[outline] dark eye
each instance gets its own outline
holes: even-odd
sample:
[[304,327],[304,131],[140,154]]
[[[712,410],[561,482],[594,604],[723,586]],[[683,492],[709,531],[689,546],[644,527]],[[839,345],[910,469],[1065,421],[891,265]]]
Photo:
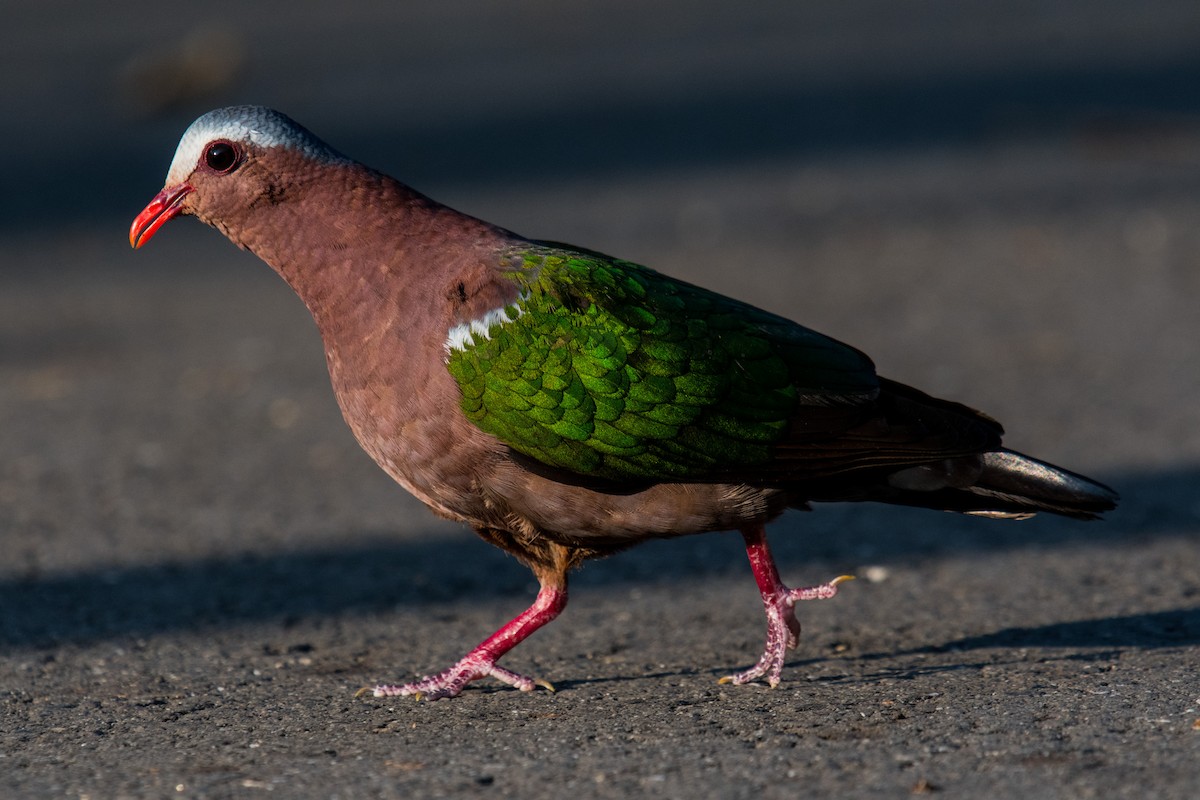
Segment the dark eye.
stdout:
[[225,173],[230,171],[237,165],[239,158],[238,150],[233,144],[223,141],[218,141],[209,144],[205,150],[204,157],[205,164],[211,169],[219,173]]

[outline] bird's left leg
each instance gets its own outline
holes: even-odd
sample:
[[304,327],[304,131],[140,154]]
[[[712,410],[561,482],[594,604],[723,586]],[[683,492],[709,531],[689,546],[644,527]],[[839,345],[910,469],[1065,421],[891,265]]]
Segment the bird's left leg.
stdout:
[[359,694],[371,693],[376,697],[414,695],[419,699],[434,700],[457,696],[468,683],[489,676],[523,691],[531,691],[539,685],[552,691],[554,687],[545,680],[533,679],[498,666],[496,661],[533,633],[556,618],[567,605],[567,583],[565,567],[546,570],[537,570],[541,588],[533,604],[494,633],[447,670],[411,683],[399,685],[382,685],[362,690]]
[[832,598],[838,592],[838,584],[853,577],[843,575],[821,585],[791,589],[783,584],[766,538],[765,528],[761,523],[741,530],[745,541],[747,554],[761,594],[767,618],[767,637],[763,653],[756,665],[747,670],[721,679],[721,683],[743,684],[764,677],[772,688],[780,682],[786,649],[794,648],[798,645],[801,629],[795,614],[795,602],[802,600]]

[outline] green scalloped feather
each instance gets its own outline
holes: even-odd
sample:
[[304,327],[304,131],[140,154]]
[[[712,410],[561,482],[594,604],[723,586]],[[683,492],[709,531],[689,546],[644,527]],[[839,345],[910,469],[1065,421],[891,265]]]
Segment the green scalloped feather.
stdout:
[[801,402],[846,402],[872,394],[878,386],[871,362],[859,351],[776,316],[634,264],[597,254],[533,245],[505,254],[522,299],[507,309],[507,318],[448,354],[447,367],[462,389],[462,411],[475,424],[520,452],[552,467],[612,480],[664,480],[717,479],[724,471],[767,463]]

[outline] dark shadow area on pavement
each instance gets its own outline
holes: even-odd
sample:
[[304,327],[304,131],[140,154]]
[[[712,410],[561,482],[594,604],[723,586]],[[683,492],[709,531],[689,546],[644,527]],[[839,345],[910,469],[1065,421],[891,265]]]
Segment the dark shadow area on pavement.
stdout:
[[[916,657],[991,649],[1010,651],[1028,649],[1052,651],[1088,649],[1088,652],[1064,654],[1050,653],[1043,660],[1058,661],[1106,662],[1115,659],[1122,651],[1130,649],[1184,648],[1200,645],[1200,606],[1167,611],[1057,623],[1040,626],[1007,628],[987,634],[954,640],[940,645],[832,658],[813,658],[787,663],[790,668],[816,663],[890,661]],[[975,670],[1028,659],[1009,659],[1002,657],[983,660],[924,663],[918,661],[877,672],[856,671],[852,679],[856,682],[871,682],[880,678],[907,679],[929,674],[967,669]],[[814,679],[835,682],[847,680],[842,675]]]
[[[714,166],[787,158],[879,153],[908,149],[937,150],[1001,140],[1073,139],[1102,153],[1124,140],[1193,126],[1200,109],[1200,58],[1142,64],[1119,64],[937,75],[910,81],[800,82],[786,75],[770,86],[697,87],[695,91],[667,96],[593,97],[585,92],[551,108],[512,107],[508,117],[468,118],[447,126],[421,126],[418,116],[398,115],[392,128],[372,119],[370,131],[347,124],[332,129],[302,118],[334,147],[422,189],[561,181],[598,176],[696,170]],[[62,224],[62,220],[91,221],[113,208],[140,209],[147,199],[147,187],[162,179],[175,139],[144,147],[149,130],[166,131],[165,121],[142,125],[123,140],[96,142],[91,149],[29,153],[10,165],[5,184],[22,187],[20,192],[0,192],[0,229]],[[175,136],[204,108],[171,121],[179,126]]]
[[[225,558],[0,581],[0,647],[35,647],[271,620],[285,626],[308,617],[453,603],[462,599],[534,595],[534,583],[526,570],[500,551],[470,537],[439,537],[391,544],[383,533],[369,545],[267,555],[235,555]],[[1130,544],[1155,536],[1198,535],[1193,489],[1200,484],[1200,465],[1127,475],[1111,479],[1124,495],[1124,506],[1103,523],[1084,523],[1046,518],[1020,523],[980,520],[916,510],[863,505],[846,511],[845,518],[854,522],[831,534],[828,522],[812,525],[821,515],[793,514],[774,526],[773,544],[782,564],[822,561],[859,566],[865,548],[874,562],[893,563],[943,555],[981,554],[995,550],[1097,543]],[[1137,647],[1195,644],[1200,640],[1200,611],[1182,610],[1127,618],[1067,623],[1033,629],[1011,629],[947,644],[941,648],[1110,646]],[[632,583],[693,580],[745,572],[736,535],[687,537],[669,542],[653,542],[585,570],[576,584],[596,589]]]
[[804,155],[956,147],[1005,138],[1033,139],[1071,135],[1102,139],[1149,115],[1150,127],[1179,125],[1185,115],[1200,112],[1200,96],[1188,89],[1200,81],[1200,59],[1180,62],[1083,70],[948,74],[902,83],[756,86],[678,96],[591,103],[561,110],[555,125],[531,124],[528,111],[516,108],[512,120],[488,119],[450,129],[384,129],[353,137],[345,146],[381,154],[428,154],[420,163],[392,165],[404,180],[447,183],[510,182],[530,177],[572,177],[667,170],[688,171],[726,162]]
[[987,648],[1070,648],[1093,647],[1124,648],[1147,648],[1192,646],[1200,644],[1200,605],[1193,608],[1053,624],[1034,627],[1007,628],[988,634],[955,640],[937,647],[927,648],[912,652],[941,652]]
[[[1046,660],[1105,662],[1113,660],[1124,650],[1200,646],[1200,606],[1192,608],[1052,624],[1033,627],[1008,628],[979,636],[967,637],[937,645],[891,651],[789,659],[785,666],[792,671],[818,665],[863,664],[845,674],[820,675],[807,679],[818,682],[846,683],[870,683],[885,678],[896,680],[912,679],[925,675],[965,670],[975,670],[1028,660],[1028,657],[923,662],[919,658],[906,663],[906,658],[950,654],[984,649],[1007,650],[1089,649],[1085,653],[1051,654]],[[695,672],[691,670],[668,670],[611,677],[555,681],[559,689],[654,678],[676,678]],[[731,663],[726,665],[698,670],[719,677],[748,665]],[[869,664],[880,660],[901,663],[873,671]]]

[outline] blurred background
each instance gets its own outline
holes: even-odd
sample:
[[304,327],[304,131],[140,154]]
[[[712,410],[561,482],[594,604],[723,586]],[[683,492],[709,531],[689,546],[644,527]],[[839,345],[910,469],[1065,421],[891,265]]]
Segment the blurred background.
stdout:
[[[881,160],[919,165],[921,156],[945,159],[1016,148],[1062,149],[1107,165],[1092,181],[1127,179],[1140,156],[1141,191],[1158,186],[1179,166],[1194,128],[1200,13],[1192,3],[1158,0],[1135,5],[1105,0],[907,3],[879,1],[731,4],[668,2],[544,2],[344,3],[227,3],[216,0],[187,15],[154,3],[128,3],[116,15],[97,3],[21,4],[10,10],[4,37],[4,143],[18,158],[5,182],[3,217],[12,227],[102,217],[114,203],[137,204],[136,180],[161,173],[181,129],[199,113],[218,105],[249,101],[281,107],[345,150],[440,192],[556,190],[761,168],[790,178],[790,215],[807,219],[836,205],[819,171],[854,166],[873,172]],[[932,179],[889,182],[898,193],[928,194]]]
[[[256,102],[283,110],[341,151],[394,175],[442,202],[524,234],[610,252],[766,307],[866,350],[885,375],[985,410],[1006,424],[1010,445],[1115,484],[1124,506],[1103,526],[1043,521],[1009,528],[908,510],[831,508],[778,523],[781,560],[841,570],[958,553],[972,562],[970,579],[1008,587],[1014,563],[984,560],[1036,551],[1065,576],[1082,557],[1119,576],[1132,559],[1181,593],[1107,606],[1102,592],[1068,591],[1045,607],[1068,619],[1195,606],[1194,541],[1200,521],[1200,5],[1193,0],[815,0],[750,3],[667,0],[312,2],[103,3],[9,3],[0,32],[0,143],[8,159],[0,184],[0,607],[30,609],[0,615],[0,644],[58,654],[65,645],[322,619],[367,609],[408,618],[425,602],[450,603],[466,588],[524,602],[529,574],[458,527],[436,521],[372,465],[342,424],[324,373],[321,345],[303,307],[266,267],[191,219],[172,222],[136,254],[126,242],[130,221],[160,188],[180,134],[198,114],[221,105]],[[580,584],[601,590],[628,579],[730,578],[754,614],[754,591],[730,537],[701,537],[637,551],[585,571]],[[461,610],[462,640],[403,625],[405,652],[386,651],[357,678],[366,681],[435,666],[497,621],[496,612]],[[17,669],[8,685],[55,679]],[[345,663],[347,655],[312,631],[304,634]],[[226,647],[257,652],[255,633]]]

